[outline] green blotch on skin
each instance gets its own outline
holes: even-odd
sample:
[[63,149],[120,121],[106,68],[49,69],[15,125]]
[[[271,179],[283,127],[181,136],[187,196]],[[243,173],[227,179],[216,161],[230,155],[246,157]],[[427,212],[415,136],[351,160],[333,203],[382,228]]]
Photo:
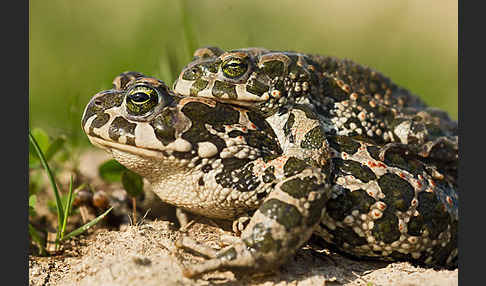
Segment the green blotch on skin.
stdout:
[[365,183],[376,179],[376,176],[370,168],[358,162],[351,160],[344,160],[337,158],[336,157],[333,161],[338,169],[345,174],[353,175],[355,177],[359,179],[363,182]]
[[329,196],[329,192],[328,194],[322,194],[319,198],[309,202],[310,204],[308,211],[307,223],[306,223],[308,226],[312,226],[316,224],[321,220],[322,212],[323,209],[328,201]]
[[269,90],[269,86],[256,79],[252,80],[250,80],[246,85],[246,91],[253,94],[260,96],[261,96],[266,92]]
[[172,114],[169,109],[165,109],[149,124],[154,128],[154,132],[158,140],[162,142],[162,144],[166,146],[171,142],[175,141],[175,131],[173,119]]
[[235,99],[237,98],[236,87],[234,84],[221,81],[215,81],[215,83],[212,89],[212,93],[214,97],[219,98],[224,97],[222,96],[226,95],[231,99]]
[[266,253],[273,252],[277,252],[281,247],[281,240],[277,240],[273,239],[270,228],[265,227],[265,225],[261,223],[257,223],[253,228],[250,236],[244,239],[243,240],[245,244],[249,247],[251,251],[261,252]]
[[247,145],[255,148],[262,151],[262,157],[266,163],[267,162],[272,159],[273,159],[282,153],[282,151],[278,142],[276,135],[273,130],[270,126],[261,115],[255,112],[251,111],[246,113],[252,123],[254,123],[258,130],[252,130],[250,129],[244,132],[237,130],[233,130],[228,133],[229,138],[234,138],[238,136],[241,136],[245,138]]
[[[124,118],[119,116],[114,119],[110,126],[108,131],[109,135],[109,136],[112,140],[117,141],[120,136],[124,135],[128,137],[129,138],[134,138],[134,133],[136,125],[136,123],[133,123],[129,122]],[[127,144],[130,144],[130,142],[134,143],[134,141],[128,141],[127,139]]]
[[[250,121],[261,130],[270,134],[273,133],[273,129],[265,119],[259,112],[252,111],[248,111],[247,114]],[[276,139],[276,134],[275,137]]]
[[331,136],[328,138],[330,146],[339,152],[346,152],[346,153],[351,155],[357,152],[360,146],[360,144],[354,140],[347,136]]
[[437,199],[436,194],[428,192],[420,192],[417,198],[419,202],[417,209],[420,215],[419,216],[423,217],[423,221],[417,221],[419,222],[423,222],[422,226],[420,230],[428,229],[429,234],[430,239],[436,239],[440,233],[446,230],[450,220],[450,216],[442,202]]
[[[123,101],[124,97],[124,93],[115,93],[110,90],[107,94],[101,95],[91,101],[86,109],[86,112],[83,118],[82,123],[83,127],[85,125],[87,120],[92,116],[96,114],[98,117],[103,116],[103,121],[105,118],[104,111],[113,107],[121,105]],[[104,125],[106,123],[101,124],[102,120],[98,124]],[[96,125],[92,127],[97,127]]]
[[385,194],[385,198],[382,200],[391,208],[395,208],[401,211],[406,211],[409,207],[414,195],[414,190],[411,184],[397,175],[392,173],[388,173],[381,176],[378,180],[378,184],[383,193]]
[[182,78],[185,80],[193,81],[201,77],[202,76],[202,72],[200,68],[198,66],[194,66],[189,69],[188,69],[183,73]]
[[[229,157],[231,158],[226,158],[222,159],[221,163],[222,163],[224,167],[224,171],[228,171],[229,173],[234,170],[241,169],[247,164],[250,162],[250,159],[241,159],[234,157]],[[254,165],[253,163],[248,166],[252,168]]]
[[262,67],[261,68],[261,69],[265,75],[267,75],[270,79],[274,79],[276,77],[282,76],[284,72],[284,64],[282,61],[278,60],[272,60],[270,61],[264,62]]
[[109,114],[105,113],[99,113],[101,114],[97,114],[96,118],[92,121],[90,127],[93,128],[99,128],[103,126],[108,122],[110,118]]
[[327,208],[327,212],[331,218],[332,218],[337,221],[343,221],[346,216],[347,215],[351,213],[353,205],[353,203],[349,198],[349,190],[345,189],[343,194],[329,200],[326,207]]
[[205,64],[204,66],[209,72],[213,73],[217,73],[218,71],[218,69],[221,63],[222,62],[218,59],[219,60]]
[[288,159],[284,166],[284,173],[286,177],[291,176],[299,173],[309,166],[308,165],[305,161],[298,159],[294,157],[292,157]]
[[301,146],[302,148],[311,149],[318,149],[322,147],[324,141],[326,140],[324,135],[320,127],[321,126],[316,126],[306,134],[302,142],[301,141]]
[[363,213],[367,213],[369,210],[371,206],[375,201],[375,199],[367,194],[367,192],[363,190],[355,190],[349,193],[350,199],[353,203],[354,209],[356,209]]
[[213,128],[221,127],[223,125],[230,125],[235,124],[239,122],[239,112],[227,105],[222,104],[218,103],[213,107],[207,105],[203,103],[195,102],[189,102],[180,110],[191,119],[193,125],[201,125],[206,131],[206,133],[209,133],[204,126],[206,124],[213,126]]
[[182,160],[182,159],[189,160],[193,158],[195,156],[189,152],[181,152],[175,151],[171,154],[176,158]]
[[373,159],[378,160],[376,161],[381,161],[379,157],[379,153],[380,151],[378,147],[374,146],[369,146],[368,145],[367,150]]
[[294,205],[288,204],[277,199],[270,199],[262,204],[259,210],[263,215],[271,219],[273,219],[285,227],[286,230],[290,230],[301,225],[302,223],[302,215],[299,211]]
[[205,89],[208,85],[208,81],[201,79],[197,79],[192,85],[190,89],[190,95],[193,96],[197,96],[197,95],[201,90]]
[[290,112],[288,119],[283,128],[284,133],[287,137],[290,133],[291,135],[292,128],[295,122],[295,115],[291,113]]
[[311,177],[307,177],[303,179],[299,178],[295,178],[287,181],[282,184],[280,188],[285,192],[292,196],[292,197],[300,199],[301,198],[305,198],[308,196],[309,192],[316,190],[319,186],[320,185],[314,183],[315,179],[315,178]]
[[375,199],[371,197],[362,189],[351,191],[347,189],[343,189],[343,193],[334,198],[330,199],[327,205],[327,211],[330,217],[338,221],[343,221],[346,216],[351,214],[352,211],[356,209],[360,211],[360,213],[368,213],[371,205],[375,202]]
[[386,243],[391,243],[399,239],[401,234],[398,228],[398,218],[393,214],[386,209],[382,217],[374,222],[374,226],[372,230],[373,235],[377,240],[382,241]]
[[277,157],[282,154],[282,150],[279,145],[273,130],[269,130],[270,133],[260,131],[248,130],[243,136],[247,143],[247,145],[255,148],[263,152],[261,155],[264,161],[267,162]]
[[288,74],[292,74],[296,75],[296,79],[299,79],[299,74],[302,73],[303,69],[298,64],[297,66],[298,57],[297,55],[289,54],[287,54],[291,60],[288,66]]
[[213,143],[217,148],[219,153],[226,146],[225,141],[218,136],[210,133],[206,128],[206,124],[208,124],[217,130],[224,130],[224,125],[230,125],[238,123],[239,119],[239,112],[227,105],[218,103],[214,107],[198,102],[189,102],[182,107],[181,112],[185,114],[190,119],[192,123],[191,127],[181,135],[182,138],[194,144],[198,142],[202,142],[207,141]]
[[407,233],[414,236],[420,236],[422,235],[424,230],[425,230],[424,225],[424,220],[422,215],[418,215],[420,216],[415,216],[411,217],[407,225]]
[[338,245],[341,246],[345,243],[347,243],[352,246],[358,246],[362,245],[367,244],[367,242],[366,238],[359,236],[352,228],[348,227],[336,227],[336,229],[331,231],[334,237],[333,241]]
[[265,119],[261,114],[250,110],[247,114],[249,119],[257,128],[257,130],[248,129],[247,132],[242,134],[246,141],[248,145],[253,147],[262,151],[262,156],[266,163],[267,162],[272,159],[281,154],[282,154],[282,150],[277,139],[277,137],[274,131]]
[[114,93],[108,93],[108,94],[100,96],[98,99],[102,102],[101,107],[104,110],[117,106],[120,106],[122,103],[125,95],[122,93],[112,94]]
[[388,166],[395,167],[409,171],[411,173],[416,175],[422,173],[424,170],[423,164],[421,163],[417,160],[404,158],[401,154],[388,151],[385,155],[384,161]]
[[262,177],[263,182],[265,183],[269,183],[275,180],[276,178],[274,174],[275,170],[274,166],[269,166],[271,167],[266,168]]

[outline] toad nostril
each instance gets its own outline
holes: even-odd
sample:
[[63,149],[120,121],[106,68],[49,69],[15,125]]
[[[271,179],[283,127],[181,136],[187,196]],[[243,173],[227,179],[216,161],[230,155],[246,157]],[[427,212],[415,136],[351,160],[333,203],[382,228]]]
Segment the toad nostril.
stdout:
[[102,105],[102,100],[98,99],[97,98],[94,102],[94,104],[98,106]]

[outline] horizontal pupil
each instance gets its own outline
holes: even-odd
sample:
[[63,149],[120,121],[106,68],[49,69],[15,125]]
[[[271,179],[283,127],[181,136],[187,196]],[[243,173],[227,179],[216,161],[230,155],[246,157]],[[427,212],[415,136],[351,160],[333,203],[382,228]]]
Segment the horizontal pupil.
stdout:
[[133,102],[142,103],[148,100],[149,98],[149,96],[147,94],[139,92],[140,93],[137,93],[130,95],[130,98]]
[[241,63],[228,63],[226,67],[230,69],[234,69],[243,68],[245,67],[245,64]]

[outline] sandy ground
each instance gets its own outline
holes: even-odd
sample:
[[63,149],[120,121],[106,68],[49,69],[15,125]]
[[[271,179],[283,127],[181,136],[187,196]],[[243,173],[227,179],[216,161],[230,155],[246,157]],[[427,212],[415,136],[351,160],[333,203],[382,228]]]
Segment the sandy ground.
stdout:
[[[317,249],[307,246],[298,251],[295,257],[275,272],[263,275],[253,276],[244,273],[216,272],[204,275],[196,279],[189,279],[182,276],[181,265],[198,262],[203,259],[175,248],[174,242],[181,234],[172,223],[165,221],[156,221],[137,226],[128,226],[120,231],[100,230],[86,237],[74,240],[70,249],[61,256],[49,257],[29,257],[29,275],[30,285],[217,285],[368,285],[400,285],[404,286],[419,285],[458,285],[458,270],[451,271],[445,270],[439,271],[416,267],[406,262],[396,263],[366,262],[351,260],[323,249]],[[210,241],[212,246],[219,245],[218,239],[224,232],[219,228],[196,222],[188,230],[189,235],[199,241]]]
[[[66,244],[66,250],[60,255],[48,257],[29,256],[29,285],[245,285],[367,285],[399,285],[403,286],[420,285],[458,285],[458,270],[436,270],[418,267],[406,262],[394,263],[360,261],[349,259],[314,244],[307,245],[298,251],[294,257],[275,272],[257,275],[251,275],[247,273],[213,272],[194,279],[184,278],[181,266],[188,264],[201,262],[202,258],[176,248],[173,242],[182,235],[174,223],[160,219],[153,221],[147,219],[135,226],[124,225],[120,230],[110,231],[100,227],[92,229],[89,233],[77,238]],[[221,234],[231,234],[211,222],[203,219],[192,224],[185,233],[196,240],[217,248],[223,245],[220,240]],[[84,160],[93,166],[93,160],[102,161],[108,157],[102,153],[94,152],[82,158],[80,168],[86,177],[96,176],[94,171],[84,167]]]

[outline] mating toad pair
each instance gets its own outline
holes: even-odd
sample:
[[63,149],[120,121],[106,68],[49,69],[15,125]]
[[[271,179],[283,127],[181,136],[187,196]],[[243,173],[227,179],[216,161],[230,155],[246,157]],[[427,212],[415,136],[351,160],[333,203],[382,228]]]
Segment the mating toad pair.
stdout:
[[[190,276],[218,269],[244,269],[264,271],[281,265],[314,234],[344,252],[359,258],[375,258],[383,260],[407,260],[433,266],[457,267],[458,188],[457,184],[458,150],[457,122],[450,119],[445,112],[426,106],[420,99],[376,71],[350,61],[324,56],[250,48],[226,52],[214,46],[196,50],[193,61],[183,69],[172,90],[160,80],[135,72],[126,72],[114,78],[114,88],[97,93],[87,105],[82,120],[82,127],[93,144],[107,150],[122,164],[150,181],[154,190],[163,201],[190,212],[213,218],[233,220],[234,229],[242,234],[220,252],[205,249],[204,254],[212,258],[184,270]],[[190,240],[183,239],[177,243],[180,247],[195,248]]]

